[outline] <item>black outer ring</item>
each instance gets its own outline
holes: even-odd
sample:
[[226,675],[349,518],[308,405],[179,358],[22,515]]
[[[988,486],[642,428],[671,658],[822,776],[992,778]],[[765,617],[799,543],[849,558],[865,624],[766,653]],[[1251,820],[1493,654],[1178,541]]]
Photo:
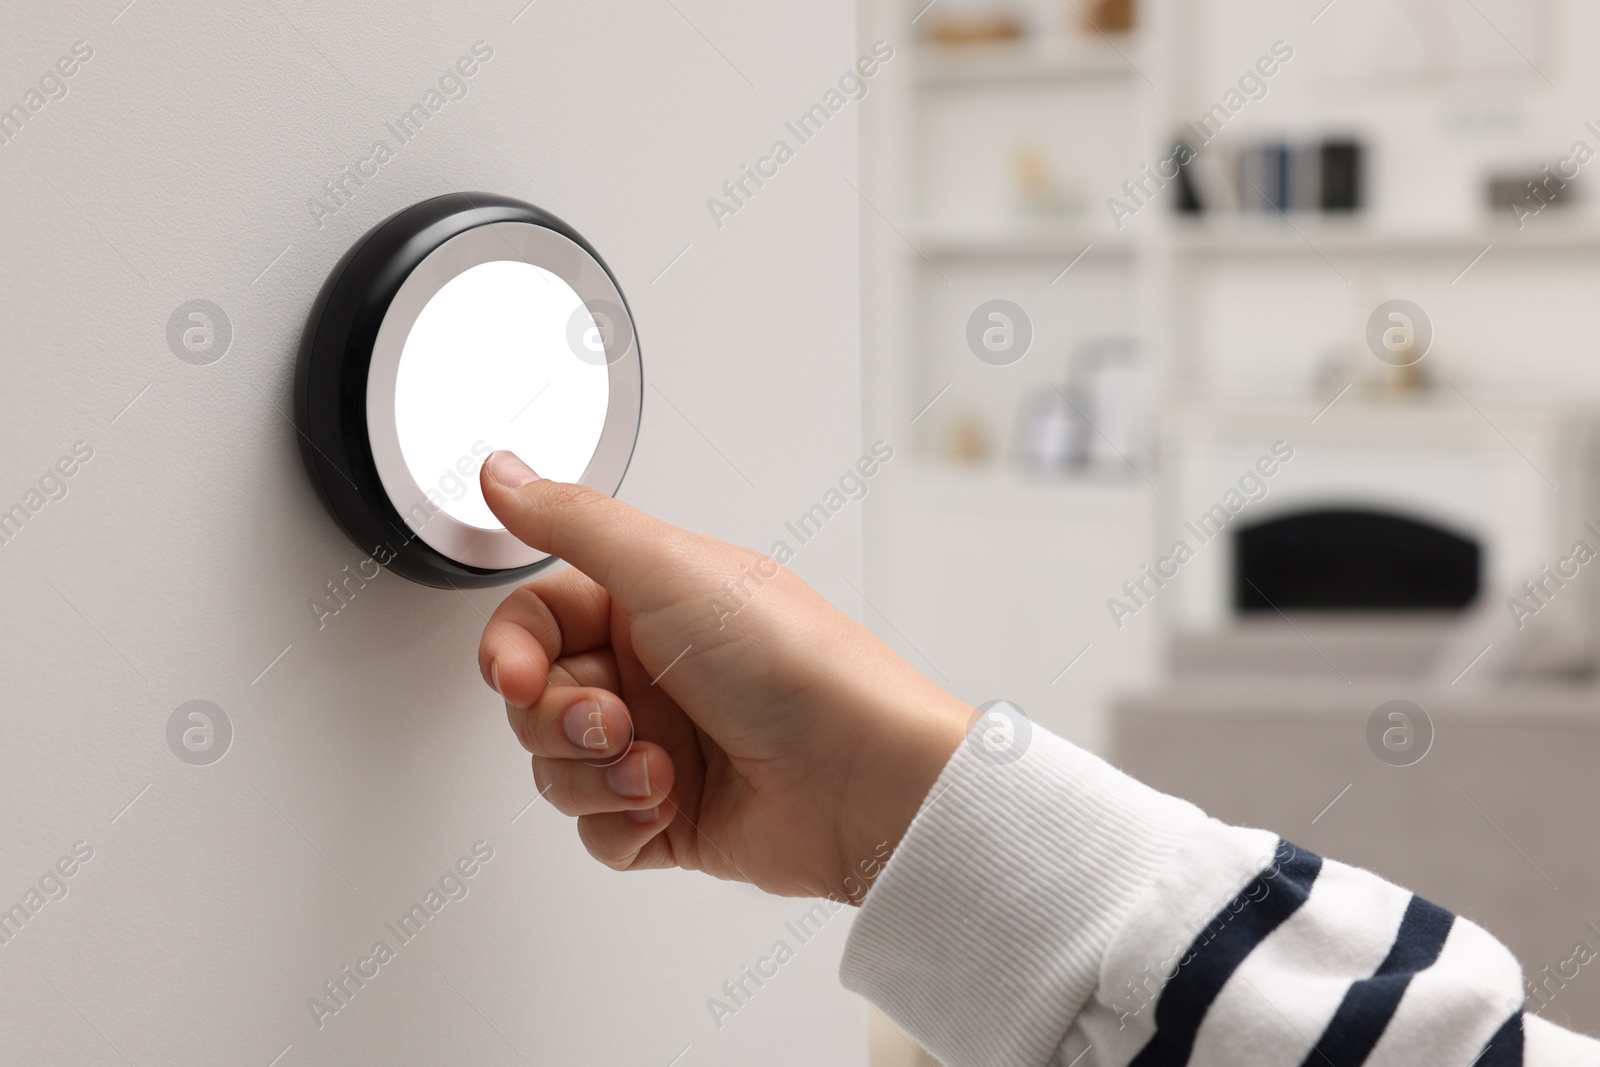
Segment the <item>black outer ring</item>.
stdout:
[[342,257],[324,284],[309,315],[299,351],[295,383],[295,415],[301,454],[314,487],[338,524],[360,549],[401,577],[435,588],[487,587],[524,579],[554,562],[554,557],[521,568],[485,569],[463,564],[442,554],[411,532],[383,488],[370,447],[366,414],[366,386],[372,351],[381,323],[405,279],[434,249],[467,230],[497,222],[523,222],[550,229],[573,241],[594,258],[622,294],[615,276],[596,250],[564,221],[525,202],[486,193],[449,193],[415,204],[375,226]]

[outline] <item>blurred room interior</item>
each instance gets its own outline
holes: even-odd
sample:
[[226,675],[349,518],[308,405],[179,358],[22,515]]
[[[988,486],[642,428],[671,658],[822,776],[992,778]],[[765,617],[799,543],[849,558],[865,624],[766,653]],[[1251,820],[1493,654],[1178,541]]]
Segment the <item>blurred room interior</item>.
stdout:
[[[1226,821],[1268,827],[1316,851],[1371,868],[1482,923],[1513,947],[1534,982],[1560,969],[1600,917],[1584,910],[1600,888],[1592,813],[1600,809],[1596,614],[1600,371],[1591,330],[1600,265],[1600,213],[1587,168],[1600,146],[1600,75],[1586,57],[1600,40],[1600,11],[1572,0],[865,0],[861,49],[885,39],[895,48],[862,104],[861,177],[867,437],[893,440],[902,457],[868,502],[868,620],[930,676],[974,703],[997,699]],[[1600,1034],[1600,977],[1542,984],[1527,1006],[1564,1026]],[[882,1034],[881,1063],[915,1062]]]

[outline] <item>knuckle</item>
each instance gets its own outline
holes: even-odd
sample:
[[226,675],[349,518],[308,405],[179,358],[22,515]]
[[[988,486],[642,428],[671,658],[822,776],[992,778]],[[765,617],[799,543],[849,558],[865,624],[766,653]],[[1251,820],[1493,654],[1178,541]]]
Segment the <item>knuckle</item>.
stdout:
[[624,856],[616,855],[602,855],[596,857],[609,868],[615,871],[622,872],[626,871],[630,864],[630,860]]
[[577,761],[558,757],[534,756],[534,763],[540,770],[536,772],[536,782],[542,774],[548,788],[545,797],[552,806],[565,815],[582,818],[594,814],[596,803],[592,778],[597,772]]
[[547,793],[547,798],[553,807],[562,814],[571,817],[579,817],[587,813],[571,794],[570,788],[558,786]]
[[564,761],[572,755],[573,747],[551,714],[541,714],[537,707],[527,713],[527,734],[526,747],[537,756]]
[[623,871],[630,865],[632,857],[614,842],[607,840],[601,820],[592,818],[579,819],[579,830],[580,840],[591,856],[612,870]]
[[545,507],[568,509],[587,507],[592,507],[597,494],[590,488],[576,483],[548,482],[543,489],[541,502]]
[[573,815],[573,796],[569,777],[560,773],[560,765],[555,761],[536,755],[532,759],[534,783],[538,791],[552,807],[564,814]]
[[502,607],[515,613],[515,617],[537,637],[557,634],[559,629],[553,612],[536,584],[531,583],[515,590],[504,601]]
[[521,746],[530,753],[536,754],[540,752],[540,747],[536,741],[534,728],[532,724],[532,716],[508,705],[508,709],[511,713],[513,729]]

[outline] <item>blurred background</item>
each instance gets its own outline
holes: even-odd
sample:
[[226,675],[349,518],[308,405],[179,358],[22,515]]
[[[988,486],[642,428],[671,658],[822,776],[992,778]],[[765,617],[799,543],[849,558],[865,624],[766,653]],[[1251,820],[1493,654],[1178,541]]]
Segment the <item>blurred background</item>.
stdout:
[[[862,54],[881,39],[895,48],[861,106],[866,435],[905,444],[867,506],[867,594],[873,626],[923,670],[973,703],[1008,698],[1038,721],[1225,820],[1270,828],[1301,845],[1377,871],[1485,925],[1519,953],[1530,980],[1528,1009],[1569,1027],[1600,1034],[1600,975],[1572,962],[1578,944],[1599,950],[1600,693],[1595,682],[1600,372],[1593,330],[1600,257],[1594,158],[1600,147],[1599,11],[1571,0],[863,0]],[[881,1030],[880,1062],[916,1062]]]
[[[604,250],[641,323],[649,390],[625,499],[668,521],[759,549],[796,537],[795,572],[966,701],[1011,700],[1036,721],[1220,817],[1377,871],[1488,927],[1525,963],[1529,1011],[1594,1034],[1600,1017],[1600,693],[1597,284],[1600,280],[1600,7],[1564,0],[742,0],[188,5],[116,1],[9,6],[0,35],[0,202],[8,207],[0,285],[6,375],[0,401],[0,643],[0,910],[0,1044],[5,1062],[326,1064],[416,1062],[860,1067],[863,1005],[837,981],[848,921],[832,923],[733,1021],[712,1002],[812,905],[682,871],[616,877],[540,797],[473,654],[503,590],[433,591],[386,573],[336,526],[307,480],[292,416],[295,355],[316,293],[345,251],[391,214],[440,193],[491,190],[552,210]],[[330,1021],[311,1006],[458,858],[481,843],[496,855],[462,902]],[[398,120],[468,67],[480,70],[375,176],[362,167]],[[878,1019],[873,1062],[908,1067],[920,1054]],[[95,857],[65,896],[40,877],[81,845]],[[183,324],[198,303],[223,327],[193,346]],[[218,728],[193,746],[185,722],[197,701]]]

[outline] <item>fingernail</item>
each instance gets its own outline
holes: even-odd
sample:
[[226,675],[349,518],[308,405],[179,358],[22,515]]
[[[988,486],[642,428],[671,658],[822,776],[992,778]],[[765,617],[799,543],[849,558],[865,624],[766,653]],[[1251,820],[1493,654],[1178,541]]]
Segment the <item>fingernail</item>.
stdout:
[[630,810],[626,813],[629,818],[637,823],[644,824],[652,823],[658,819],[660,810],[659,806],[648,809],[642,810]]
[[489,679],[492,689],[498,694],[503,696],[498,673],[498,665],[497,660],[491,659],[489,666]]
[[606,773],[607,783],[610,789],[620,797],[631,799],[647,798],[651,792],[649,778],[647,753],[641,752],[637,759],[630,756],[609,768]]
[[512,452],[504,450],[500,450],[491,454],[486,463],[490,477],[496,482],[507,488],[516,489],[536,480],[541,477]]
[[592,699],[585,699],[574,705],[564,714],[563,725],[565,734],[574,745],[593,751],[601,751],[607,748],[609,743],[605,729],[603,711],[599,701]]

